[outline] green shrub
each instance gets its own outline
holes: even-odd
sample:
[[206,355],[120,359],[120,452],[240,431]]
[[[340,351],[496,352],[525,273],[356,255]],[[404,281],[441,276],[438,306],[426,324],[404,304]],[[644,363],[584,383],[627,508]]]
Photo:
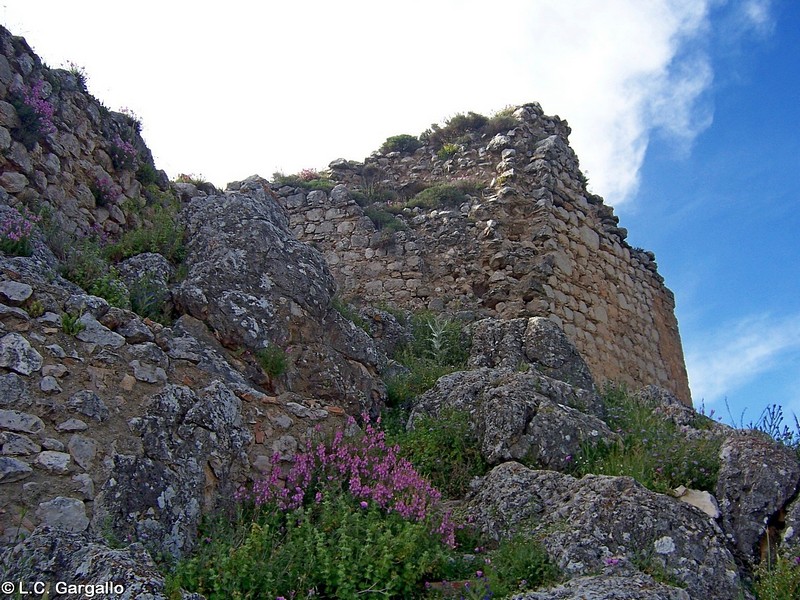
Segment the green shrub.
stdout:
[[474,137],[494,136],[498,133],[507,131],[519,125],[518,121],[513,115],[513,109],[510,108],[499,112],[490,118],[480,114],[472,112],[458,114],[446,121],[444,127],[434,124],[419,137],[422,141],[438,149],[448,144],[469,142]]
[[377,230],[402,231],[407,229],[406,225],[394,215],[383,208],[372,205],[364,208],[364,213],[373,223]]
[[408,373],[386,380],[388,406],[407,406],[413,398],[432,388],[440,377],[464,368],[469,355],[470,341],[468,336],[463,333],[460,325],[456,322],[428,312],[424,312],[413,316],[410,321],[412,333],[412,342],[395,353],[394,359],[407,368]]
[[25,309],[32,318],[37,318],[43,315],[45,311],[44,305],[39,299],[35,299],[29,301]]
[[125,309],[130,308],[130,300],[127,288],[123,282],[119,280],[117,271],[112,267],[106,273],[92,281],[87,290],[91,294],[105,299],[112,306]]
[[450,143],[445,143],[437,152],[437,157],[441,160],[446,160],[454,156],[461,148],[456,144]]
[[470,132],[479,132],[482,127],[487,123],[488,118],[483,115],[472,112],[466,114],[460,113],[447,120],[443,127],[434,124],[419,137],[422,141],[436,148],[440,148],[445,144],[449,142],[455,142],[461,139]]
[[85,325],[79,321],[81,315],[74,315],[67,313],[61,314],[61,324],[62,330],[65,334],[73,336],[76,335],[85,329]]
[[136,172],[136,179],[145,187],[152,185],[157,184],[158,180],[158,174],[154,166],[148,162],[142,162],[139,166]]
[[[302,174],[286,175],[280,172],[273,173],[272,180],[275,184],[288,186],[305,189],[311,191],[316,190],[320,190],[328,193],[335,187],[337,183],[328,179],[309,169],[300,173]],[[317,177],[311,177],[312,172]]]
[[718,456],[722,440],[710,435],[687,438],[671,420],[653,410],[653,404],[633,397],[622,387],[607,386],[603,394],[609,415],[606,421],[611,429],[620,433],[623,441],[618,445],[590,447],[586,446],[574,463],[578,475],[590,473],[632,477],[651,490],[667,494],[679,485],[714,492],[719,466]]
[[439,493],[399,455],[397,447],[386,443],[385,434],[365,420],[363,434],[346,438],[340,429],[329,443],[308,441],[298,453],[283,480],[278,475],[282,470],[275,459],[271,475],[240,495],[248,504],[231,526],[223,523],[216,529],[199,534],[208,542],[194,556],[178,564],[169,582],[171,595],[182,587],[205,594],[209,598],[257,598],[292,597],[311,594],[325,598],[354,598],[374,593],[389,598],[405,598],[420,595],[426,576],[433,575],[454,544],[454,527],[442,510]]
[[307,190],[312,191],[319,190],[328,193],[337,185],[337,182],[328,179],[322,178],[317,179],[304,181],[299,187],[301,187]]
[[467,200],[467,193],[474,193],[477,188],[476,184],[469,182],[460,183],[454,184],[444,183],[434,185],[420,192],[404,205],[409,208],[413,208],[418,207],[430,210],[444,208],[451,208],[458,207]]
[[60,268],[61,273],[64,277],[88,291],[93,283],[108,273],[109,265],[102,255],[97,241],[88,236],[77,240],[73,240],[73,244],[67,249],[67,253]]
[[406,350],[399,353],[396,358],[409,369],[409,373],[407,373],[389,378],[386,382],[387,396],[387,405],[391,407],[404,407],[409,405],[413,399],[433,387],[439,378],[456,370],[454,367],[439,364],[429,359],[415,357]]
[[172,322],[171,313],[164,292],[160,283],[151,274],[147,274],[133,282],[129,287],[129,293],[131,310],[141,316],[164,325],[168,325]]
[[800,555],[790,558],[786,556],[780,556],[762,562],[755,571],[755,580],[754,591],[758,600],[795,600],[800,597]]
[[412,153],[416,151],[422,145],[419,139],[415,136],[407,134],[400,134],[388,138],[380,148],[380,152],[383,154],[387,154],[391,152]]
[[464,496],[473,477],[485,474],[487,465],[480,452],[475,434],[470,431],[469,415],[462,411],[450,410],[441,412],[437,417],[425,416],[415,421],[414,430],[397,432],[392,439],[401,446],[401,454],[410,460],[418,472],[424,476],[447,498],[459,498]]
[[543,547],[535,540],[524,534],[517,534],[508,539],[503,541],[491,555],[491,561],[485,569],[491,591],[496,597],[505,597],[510,594],[528,589],[533,589],[557,581],[559,576],[558,568],[552,563]]
[[326,598],[357,599],[372,592],[386,598],[406,598],[420,593],[425,575],[433,571],[443,551],[441,543],[430,535],[425,524],[405,520],[396,513],[386,514],[375,506],[365,510],[351,499],[340,495],[285,515],[277,511],[262,515],[248,528],[246,522],[238,524],[232,540],[200,534],[211,541],[195,556],[179,565],[170,578],[169,587],[172,593],[181,587],[201,593],[209,599],[294,597],[294,591],[304,595],[313,589],[315,596]]
[[148,208],[146,217],[150,221],[147,225],[125,232],[116,243],[109,244],[104,248],[103,253],[106,258],[115,262],[146,252],[158,253],[174,264],[181,263],[186,257],[185,238],[185,229],[177,222],[176,215],[177,209],[173,206],[164,207],[157,205]]
[[286,352],[280,347],[274,345],[270,345],[255,352],[255,354],[261,368],[271,379],[283,375],[286,371],[288,364]]
[[487,122],[482,129],[482,133],[488,136],[493,137],[499,133],[504,133],[518,126],[519,122],[510,112],[500,111],[500,112],[489,118]]

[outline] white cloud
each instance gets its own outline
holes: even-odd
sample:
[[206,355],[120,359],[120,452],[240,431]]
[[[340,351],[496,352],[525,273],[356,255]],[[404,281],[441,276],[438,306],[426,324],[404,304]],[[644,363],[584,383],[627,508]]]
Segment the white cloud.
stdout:
[[762,35],[770,33],[774,26],[774,21],[771,10],[772,0],[747,0],[741,4],[741,16],[744,28],[751,28],[757,33]]
[[800,315],[778,318],[763,315],[744,318],[737,322],[728,324],[700,339],[685,341],[686,351],[686,362],[692,395],[696,402],[704,401],[708,406],[723,400],[729,393],[754,380],[758,377],[777,368],[791,359],[797,361],[800,351]]
[[[1,16],[14,33],[23,34],[53,66],[70,59],[87,67],[91,89],[112,108],[130,106],[143,118],[146,137],[160,163],[172,176],[182,171],[200,173],[219,184],[257,172],[269,176],[276,167],[291,172],[306,167],[322,167],[339,156],[361,160],[390,135],[416,132],[459,111],[487,111],[534,100],[568,120],[573,128],[572,142],[595,190],[617,205],[634,195],[649,139],[658,130],[685,149],[711,121],[710,104],[701,102],[714,77],[702,42],[709,34],[709,10],[718,0],[588,0],[504,0],[491,5],[475,0],[408,1],[399,4],[346,0],[335,2],[254,3],[231,0],[221,5],[141,0],[137,4],[89,1],[77,3],[6,0]],[[769,1],[747,0],[741,12],[754,27],[770,21]]]

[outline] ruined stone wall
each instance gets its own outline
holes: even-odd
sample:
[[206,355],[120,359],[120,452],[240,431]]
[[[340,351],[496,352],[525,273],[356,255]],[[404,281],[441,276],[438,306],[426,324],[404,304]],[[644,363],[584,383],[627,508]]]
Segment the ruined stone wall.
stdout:
[[[78,70],[49,69],[23,40],[0,26],[0,202],[21,210],[54,215],[59,228],[69,233],[99,231],[113,235],[136,224],[135,206],[145,204],[141,173],[136,173],[143,164],[153,167],[152,155],[140,135],[140,123],[133,116],[109,110],[87,92],[84,75]],[[151,170],[150,181],[166,189],[166,174]],[[46,117],[31,108],[34,103],[52,115]],[[98,199],[98,185],[106,186],[104,197]]]
[[[315,245],[326,257],[343,297],[369,303],[386,303],[410,309],[428,308],[462,314],[465,318],[546,316],[558,323],[580,350],[598,381],[620,381],[632,385],[657,384],[675,393],[684,403],[691,401],[672,295],[657,272],[653,254],[630,247],[612,209],[586,190],[586,181],[567,142],[569,127],[557,117],[545,117],[537,104],[522,106],[514,114],[519,126],[491,137],[467,136],[453,157],[441,158],[427,145],[411,155],[374,155],[363,164],[340,161],[332,162],[332,177],[343,184],[329,193],[276,186],[272,187],[290,214],[290,226],[297,238]],[[405,208],[397,217],[408,228],[402,232],[377,228],[350,194],[374,185],[401,193],[435,183],[465,179],[483,182],[487,187],[457,207],[433,209]],[[380,181],[366,181],[377,171]]]

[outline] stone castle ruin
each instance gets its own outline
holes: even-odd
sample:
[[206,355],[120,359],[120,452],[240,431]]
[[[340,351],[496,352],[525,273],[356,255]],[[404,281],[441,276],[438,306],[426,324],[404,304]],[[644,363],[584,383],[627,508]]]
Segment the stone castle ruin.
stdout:
[[381,303],[415,309],[425,308],[480,317],[510,318],[544,316],[560,325],[585,358],[595,378],[637,386],[655,384],[671,391],[683,402],[692,405],[675,312],[675,299],[657,271],[654,254],[626,244],[626,231],[601,198],[588,192],[578,161],[568,143],[569,127],[562,119],[545,116],[540,106],[535,103],[504,111],[506,128],[492,136],[476,128],[460,132],[459,143],[449,145],[445,154],[432,141],[411,152],[376,153],[361,164],[338,159],[330,165],[332,179],[373,196],[390,193],[390,204],[400,205],[417,190],[441,183],[466,182],[481,189],[452,206],[406,208],[396,213],[403,229],[392,231],[373,222],[346,191],[306,191],[272,185],[290,214],[290,226],[296,237],[317,247],[325,256],[343,297],[371,304]]
[[[409,400],[407,425],[454,410],[464,414],[487,470],[471,480],[469,494],[456,500],[474,523],[496,540],[527,527],[568,580],[551,591],[528,592],[523,598],[753,598],[746,585],[767,548],[800,552],[800,460],[794,450],[758,432],[739,432],[693,411],[672,296],[657,271],[653,254],[630,246],[611,208],[589,191],[568,140],[569,126],[534,103],[508,109],[491,118],[462,114],[416,138],[398,135],[363,162],[335,159],[328,172],[245,179],[220,190],[205,181],[170,180],[154,163],[135,117],[110,110],[88,92],[80,71],[47,68],[24,40],[0,27],[0,581],[124,582],[126,597],[201,599],[185,591],[169,593],[152,556],[187,557],[198,546],[201,517],[236,507],[236,491],[289,467],[309,439],[359,428],[354,416],[380,414],[388,405],[388,386],[404,368],[395,351],[413,337],[408,311],[429,310],[472,336],[458,367]],[[588,473],[576,478],[575,459],[587,448],[619,448],[623,438],[610,419],[610,402],[597,392],[603,381],[627,383],[638,406],[670,424],[669,435],[681,449],[707,446],[717,477],[701,489],[652,490],[630,476]],[[638,559],[649,555],[670,579],[657,582]]]

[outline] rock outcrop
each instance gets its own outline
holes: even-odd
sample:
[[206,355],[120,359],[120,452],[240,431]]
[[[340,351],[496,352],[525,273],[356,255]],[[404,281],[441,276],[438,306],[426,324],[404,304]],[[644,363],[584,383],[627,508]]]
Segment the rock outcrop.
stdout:
[[724,534],[717,524],[696,508],[666,496],[651,492],[627,477],[587,476],[579,480],[561,473],[531,470],[517,463],[505,463],[490,471],[469,504],[469,513],[477,524],[488,534],[504,536],[523,529],[538,537],[558,566],[571,577],[592,575],[612,565],[625,569],[656,570],[681,584],[691,597],[735,598],[748,595],[739,576],[734,556],[727,547]]
[[[142,599],[165,600],[169,597],[166,592],[164,578],[149,554],[141,544],[133,544],[123,549],[110,549],[103,540],[84,533],[74,533],[42,526],[16,546],[0,554],[0,573],[4,581],[13,581],[16,585],[15,591],[40,597],[75,599],[91,597],[113,597],[122,600]],[[179,597],[183,600],[202,600],[202,595],[183,593]]]
[[297,241],[289,232],[287,219],[282,207],[268,195],[257,180],[239,191],[193,199],[182,215],[188,226],[187,276],[175,292],[176,300],[185,312],[206,322],[222,342],[229,345],[240,344],[253,350],[274,346],[287,354],[291,363],[288,369],[286,388],[290,391],[309,393],[332,402],[343,402],[352,414],[373,411],[385,393],[376,376],[379,357],[371,338],[334,309],[331,302],[337,288],[322,255],[309,245]]

